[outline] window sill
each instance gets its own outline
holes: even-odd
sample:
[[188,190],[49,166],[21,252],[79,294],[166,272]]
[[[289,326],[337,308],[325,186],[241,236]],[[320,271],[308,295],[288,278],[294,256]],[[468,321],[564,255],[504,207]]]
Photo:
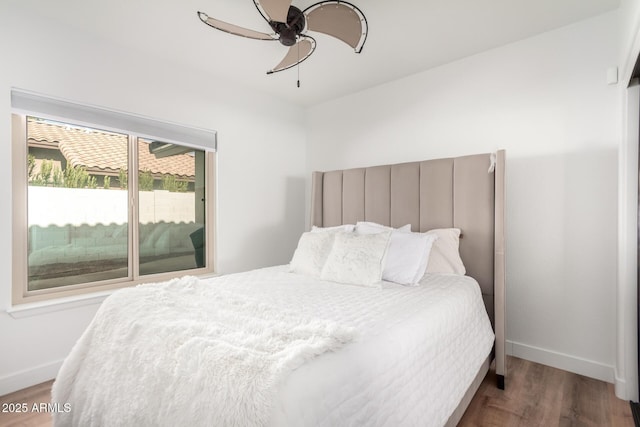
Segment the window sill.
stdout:
[[100,304],[115,290],[113,290],[60,298],[44,301],[15,305],[5,311],[12,317],[18,319],[46,314],[75,308],[89,305]]
[[[35,316],[91,305],[100,304],[110,295],[118,289],[112,289],[110,290],[78,295],[53,299],[44,301],[15,305],[5,310],[12,318],[19,319]],[[196,276],[201,279],[206,279],[220,276],[220,273],[209,273]]]

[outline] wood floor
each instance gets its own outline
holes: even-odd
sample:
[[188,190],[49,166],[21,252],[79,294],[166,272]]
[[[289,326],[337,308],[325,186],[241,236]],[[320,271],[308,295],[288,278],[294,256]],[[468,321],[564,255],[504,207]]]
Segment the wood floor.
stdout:
[[[50,403],[50,391],[53,380],[41,384],[0,397],[0,411],[7,409],[4,404],[27,404],[28,409],[32,408],[33,404]],[[48,427],[52,425],[52,419],[50,414],[45,412],[32,412],[30,411],[26,413],[8,412],[0,412],[0,427]]]
[[[495,374],[490,372],[473,399],[459,426],[503,427],[518,426],[585,426],[632,427],[634,424],[628,402],[617,399],[614,394],[613,385],[513,357],[508,357],[508,375],[506,392],[495,388]],[[0,408],[6,403],[26,403],[30,409],[34,403],[49,403],[51,381],[0,397]],[[51,416],[46,413],[9,414],[0,412],[0,427],[51,427]]]
[[613,385],[572,373],[512,357],[507,357],[506,391],[497,390],[495,373],[491,372],[487,375],[458,426],[480,426],[484,427],[523,426],[584,426],[633,427],[634,423],[629,403],[615,397]]

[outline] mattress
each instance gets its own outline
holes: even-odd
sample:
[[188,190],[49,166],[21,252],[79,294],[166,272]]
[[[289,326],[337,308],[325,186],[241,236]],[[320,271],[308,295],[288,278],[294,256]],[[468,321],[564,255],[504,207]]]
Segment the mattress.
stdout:
[[[492,349],[494,337],[477,282],[470,277],[451,275],[426,275],[418,287],[406,287],[384,281],[380,289],[328,282],[288,272],[287,266],[279,266],[202,280],[201,284],[292,313],[303,313],[308,317],[334,323],[355,332],[355,338],[337,350],[325,352],[299,366],[276,385],[267,424],[274,426],[443,426],[458,404]],[[65,378],[64,383],[73,384],[73,378]],[[70,402],[75,412],[83,410]],[[134,404],[139,407],[145,407],[142,401]]]

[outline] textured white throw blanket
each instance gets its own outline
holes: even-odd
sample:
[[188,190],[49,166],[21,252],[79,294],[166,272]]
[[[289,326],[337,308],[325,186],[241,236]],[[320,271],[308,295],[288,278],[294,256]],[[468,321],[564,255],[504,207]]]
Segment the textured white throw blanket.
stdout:
[[146,285],[120,290],[105,300],[92,322],[63,364],[52,390],[52,402],[71,403],[71,412],[55,414],[54,423],[59,426],[260,426],[268,424],[278,387],[290,372],[314,356],[339,347],[354,338],[354,331],[333,321],[308,318],[291,310],[286,310],[217,288],[215,282],[203,283],[192,276],[163,283]]

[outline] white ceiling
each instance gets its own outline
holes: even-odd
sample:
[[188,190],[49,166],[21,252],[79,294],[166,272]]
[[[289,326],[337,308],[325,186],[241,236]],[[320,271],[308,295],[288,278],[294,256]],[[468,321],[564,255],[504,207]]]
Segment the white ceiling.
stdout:
[[[21,0],[18,5],[63,25],[75,27],[101,38],[206,71],[211,77],[232,80],[248,88],[272,94],[299,105],[308,106],[336,98],[471,55],[563,26],[618,8],[620,0],[408,0],[393,2],[389,0],[350,0],[365,13],[369,26],[369,35],[361,55],[355,54],[351,48],[336,39],[316,33],[317,49],[300,67],[301,87],[296,88],[297,68],[266,76],[265,72],[280,61],[288,49],[276,42],[252,40],[223,33],[201,23],[195,12],[199,10],[219,19],[256,30],[270,32],[269,28],[250,0]],[[293,4],[302,9],[316,2],[312,0],[294,0]]]

